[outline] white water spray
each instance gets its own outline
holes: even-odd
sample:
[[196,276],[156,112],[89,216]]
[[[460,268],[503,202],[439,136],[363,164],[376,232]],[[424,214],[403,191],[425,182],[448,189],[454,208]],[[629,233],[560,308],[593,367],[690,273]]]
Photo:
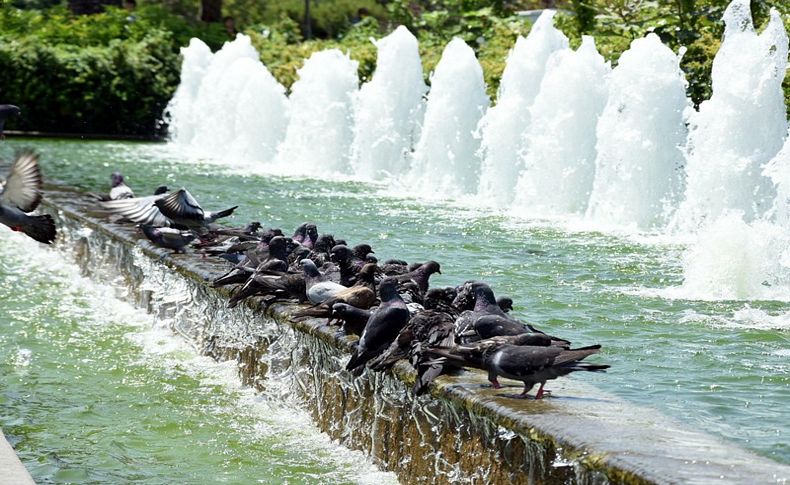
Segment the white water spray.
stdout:
[[377,66],[372,80],[361,87],[356,101],[354,141],[352,147],[352,165],[356,174],[366,178],[378,179],[407,172],[411,162],[411,150],[416,143],[425,109],[423,98],[428,89],[423,80],[423,71],[416,38],[405,27],[400,26],[391,34],[375,43],[378,49]]
[[480,142],[473,134],[490,101],[485,90],[482,69],[475,56],[474,52],[463,40],[456,38],[447,45],[432,77],[423,129],[414,156],[414,162],[407,180],[412,186],[428,197],[445,196],[456,196],[475,192],[479,181],[480,160],[477,154]]
[[724,40],[714,60],[712,74],[713,94],[690,119],[690,132],[688,142],[687,184],[686,196],[678,211],[674,224],[679,230],[692,232],[706,220],[714,220],[726,210],[739,210],[748,222],[766,211],[774,195],[771,181],[762,174],[763,165],[779,151],[787,129],[785,109],[781,84],[785,74],[788,50],[788,40],[780,15],[775,10],[771,12],[771,20],[762,34],[757,35],[752,24],[748,0],[734,0],[723,15],[726,26]]
[[568,47],[568,38],[553,26],[555,11],[545,10],[532,27],[529,34],[526,38],[519,36],[507,59],[499,89],[496,106],[489,109],[480,124],[482,159],[483,159],[478,192],[480,199],[497,206],[506,206],[513,200],[518,176],[523,168],[519,154],[523,134],[529,125],[530,119],[529,108],[533,103],[538,92],[548,58],[555,52]]
[[352,123],[353,119],[352,103],[358,88],[357,63],[336,48],[313,53],[299,71],[299,78],[291,87],[291,114],[285,139],[278,149],[276,164],[278,170],[294,174],[309,174],[317,176],[329,174],[347,174],[350,170],[350,154],[353,137]]
[[180,49],[183,59],[180,74],[180,83],[173,97],[166,107],[164,119],[168,123],[170,140],[186,147],[194,137],[199,120],[195,118],[194,106],[201,84],[212,59],[213,55],[209,47],[203,42],[196,38],[192,38],[188,46]]
[[610,66],[597,51],[592,38],[585,36],[581,46],[575,51],[568,49],[556,52],[549,60],[540,90],[530,111],[532,120],[524,138],[524,170],[519,179],[516,190],[515,203],[520,209],[531,215],[579,214],[584,212],[592,188],[596,155],[595,142],[595,131],[599,116],[607,100]]
[[623,53],[611,77],[608,101],[597,127],[597,143],[596,174],[587,215],[596,221],[624,226],[635,225],[642,230],[665,226],[670,211],[675,208],[682,194],[684,157],[682,149],[686,139],[685,114],[690,105],[685,93],[687,83],[679,65],[681,58],[660,42],[657,35],[651,34],[646,37],[634,40],[629,50]]
[[239,162],[266,162],[274,158],[276,147],[284,137],[287,120],[287,100],[284,89],[261,63],[257,52],[252,45],[249,37],[241,34],[232,42],[228,42],[214,55],[207,54],[205,45],[199,42],[191,42],[189,47],[184,50],[185,61],[182,67],[182,84],[187,86],[173,101],[174,141],[187,149],[191,156],[220,160],[235,164]]

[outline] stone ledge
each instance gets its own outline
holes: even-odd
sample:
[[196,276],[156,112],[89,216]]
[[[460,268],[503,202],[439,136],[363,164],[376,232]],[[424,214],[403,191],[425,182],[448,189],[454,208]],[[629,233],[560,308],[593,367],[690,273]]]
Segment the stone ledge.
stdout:
[[4,483],[18,485],[36,485],[27,470],[17,456],[14,450],[8,442],[0,429],[0,483]]
[[[408,393],[415,374],[408,364],[398,363],[390,374],[367,374],[356,381],[341,368],[356,338],[337,337],[334,329],[317,320],[295,322],[289,318],[296,306],[279,302],[262,312],[260,299],[248,299],[247,309],[228,310],[224,304],[230,289],[211,289],[206,282],[228,269],[228,264],[192,254],[174,255],[140,239],[132,228],[110,224],[91,216],[90,203],[72,189],[49,190],[44,205],[57,214],[61,225],[88,228],[94,233],[81,238],[76,230],[64,231],[80,251],[102,251],[119,266],[138,294],[146,278],[180,276],[192,296],[198,295],[204,315],[191,315],[192,320],[207,318],[184,333],[217,359],[237,359],[244,383],[264,387],[271,366],[287,366],[295,376],[294,391],[301,395],[319,427],[348,447],[364,450],[387,469],[393,470],[407,483],[477,482],[544,483],[785,483],[790,480],[790,466],[783,465],[693,429],[651,409],[636,406],[571,378],[552,382],[553,398],[540,401],[519,401],[500,396],[500,392],[486,387],[486,374],[474,370],[438,378],[428,397],[415,398]],[[271,346],[281,345],[284,340],[291,356],[286,363],[265,363]],[[143,273],[125,252],[139,251],[156,264]],[[230,315],[243,315],[239,328],[229,329],[214,320],[237,318]],[[83,258],[86,270],[90,270],[90,258]]]

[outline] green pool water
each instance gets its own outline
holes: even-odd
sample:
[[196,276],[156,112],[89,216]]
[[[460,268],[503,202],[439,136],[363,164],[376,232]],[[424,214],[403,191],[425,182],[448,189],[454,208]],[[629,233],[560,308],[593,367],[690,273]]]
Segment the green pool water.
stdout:
[[[357,182],[286,178],[259,174],[255,171],[186,160],[165,144],[45,140],[10,140],[0,147],[0,155],[8,158],[16,147],[31,146],[41,151],[45,176],[89,190],[106,190],[110,171],[121,170],[138,193],[145,193],[164,183],[174,188],[185,186],[210,210],[240,205],[230,224],[241,225],[254,219],[289,231],[304,220],[315,222],[321,232],[331,232],[353,243],[370,242],[381,260],[394,256],[412,261],[435,259],[443,265],[434,285],[456,284],[472,278],[490,281],[496,293],[513,297],[517,316],[579,345],[601,343],[605,349],[597,360],[613,365],[609,374],[575,376],[638,405],[650,407],[782,463],[790,463],[790,304],[776,301],[697,301],[667,297],[665,290],[681,286],[683,245],[669,238],[642,234],[608,233],[557,222],[518,220],[505,214],[474,209],[469,202],[426,202],[398,195],[401,189]],[[33,475],[58,480],[59,474],[74,474],[74,481],[102,480],[102,476],[156,480],[210,476],[216,480],[311,482],[317,474],[337,482],[381,479],[370,464],[358,458],[336,461],[338,454],[318,435],[300,435],[303,422],[292,428],[251,405],[257,398],[248,391],[216,381],[216,374],[233,373],[216,364],[191,365],[201,359],[190,349],[161,350],[160,337],[143,339],[157,323],[129,308],[133,318],[107,316],[87,302],[92,294],[69,279],[53,279],[42,264],[51,252],[40,248],[31,254],[15,247],[21,240],[4,231],[0,302],[10,301],[16,310],[1,314],[3,428],[11,434]],[[18,284],[25,277],[36,284]]]

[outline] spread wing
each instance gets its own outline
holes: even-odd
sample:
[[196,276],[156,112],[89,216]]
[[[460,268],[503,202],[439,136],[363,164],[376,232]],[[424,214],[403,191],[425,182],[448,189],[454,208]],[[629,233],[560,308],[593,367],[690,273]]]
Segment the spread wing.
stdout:
[[0,199],[8,202],[16,206],[24,212],[32,212],[39,204],[42,197],[42,179],[38,163],[38,154],[32,151],[23,151],[18,154],[10,169],[8,177],[5,184],[0,191]]
[[163,196],[146,196],[148,197],[122,199],[102,202],[102,207],[114,214],[135,223],[146,224],[160,227],[165,226],[170,226],[171,221],[160,212],[160,211],[154,203]]
[[182,219],[202,221],[206,218],[203,209],[192,195],[186,189],[182,188],[177,191],[172,193],[161,199],[156,201],[156,205],[165,216],[176,220]]

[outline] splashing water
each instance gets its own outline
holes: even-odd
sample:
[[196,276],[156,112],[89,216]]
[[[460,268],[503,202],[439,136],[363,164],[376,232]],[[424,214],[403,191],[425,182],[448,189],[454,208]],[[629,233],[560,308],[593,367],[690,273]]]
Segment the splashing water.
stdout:
[[299,78],[292,87],[291,100],[291,118],[284,142],[279,146],[276,163],[277,167],[287,173],[310,174],[349,173],[350,152],[353,135],[351,124],[352,116],[352,100],[358,88],[358,63],[336,48],[313,53],[298,72]]
[[595,131],[598,118],[606,102],[610,66],[598,52],[591,37],[585,36],[581,46],[575,51],[568,49],[557,52],[549,61],[540,91],[531,110],[532,122],[524,137],[525,152],[524,159],[525,170],[520,176],[516,190],[515,203],[523,211],[535,215],[581,213],[585,210],[593,182],[595,157]]
[[500,85],[496,106],[489,109],[480,124],[482,159],[482,165],[478,193],[480,199],[500,207],[508,205],[514,199],[516,183],[520,172],[523,168],[519,154],[523,134],[529,125],[530,119],[529,109],[538,93],[548,59],[555,52],[568,47],[568,38],[553,26],[554,10],[545,10],[537,20],[526,38],[519,36],[514,47],[508,57]]
[[[404,27],[376,43],[379,53],[376,74],[358,91],[357,64],[336,50],[316,53],[303,65],[289,101],[258,59],[247,37],[241,36],[212,55],[204,44],[194,40],[183,52],[182,82],[168,108],[173,140],[193,155],[224,160],[246,159],[267,170],[303,175],[389,180],[423,198],[475,197],[473,206],[515,207],[509,212],[530,218],[568,216],[577,224],[666,233],[671,240],[695,241],[686,254],[684,289],[700,298],[779,298],[784,279],[782,257],[785,234],[770,224],[787,227],[790,195],[781,164],[766,165],[779,152],[788,130],[781,84],[787,67],[788,41],[781,17],[775,10],[761,35],[754,30],[748,0],[734,0],[724,13],[725,36],[712,68],[713,94],[697,111],[689,107],[679,57],[652,35],[634,41],[611,74],[590,38],[575,52],[569,50],[567,38],[552,25],[553,12],[544,11],[526,38],[519,38],[507,60],[496,107],[489,109],[481,68],[470,48],[458,39],[448,44],[433,75],[426,105],[416,40]],[[749,244],[767,248],[760,261],[754,261]],[[715,254],[726,259],[718,269],[703,256]],[[711,233],[734,238],[721,247]]]
[[356,174],[365,178],[379,179],[406,172],[410,165],[411,150],[416,141],[425,107],[423,97],[427,91],[423,78],[423,71],[416,38],[404,27],[400,26],[391,34],[375,43],[378,49],[377,67],[372,80],[361,87],[356,101],[354,142],[352,148],[352,165]]
[[262,63],[248,36],[241,34],[232,42],[226,43],[222,49],[212,56],[206,53],[207,47],[199,42],[191,42],[189,47],[183,50],[182,79],[188,80],[183,90],[179,89],[171,102],[170,110],[174,128],[173,139],[178,145],[187,149],[192,156],[220,160],[228,163],[251,162],[273,159],[277,146],[285,135],[288,102],[284,87],[277,82]]
[[673,209],[682,193],[684,156],[681,150],[686,139],[685,114],[690,105],[685,93],[687,84],[679,65],[681,57],[662,44],[657,35],[651,34],[632,42],[630,49],[623,53],[612,73],[607,104],[597,125],[597,144],[596,173],[588,211],[588,217],[610,224],[627,225],[633,224],[643,229],[663,226],[667,222],[668,212]]
[[752,22],[748,0],[733,0],[724,14],[725,29],[724,40],[714,60],[712,73],[713,91],[711,99],[702,103],[699,111],[691,115],[688,145],[687,186],[685,199],[680,206],[674,224],[679,230],[692,232],[706,220],[713,220],[729,209],[741,211],[747,221],[760,216],[767,210],[775,193],[769,179],[762,175],[762,167],[780,150],[787,128],[782,84],[787,64],[788,40],[780,15],[772,9],[770,22],[762,34],[757,35]]
[[478,185],[480,161],[477,154],[480,144],[474,132],[489,103],[485,88],[482,69],[475,56],[474,52],[463,40],[456,38],[447,45],[431,79],[432,88],[429,94],[423,130],[414,155],[414,164],[407,180],[421,193],[434,197],[436,193],[454,196],[473,193]]

